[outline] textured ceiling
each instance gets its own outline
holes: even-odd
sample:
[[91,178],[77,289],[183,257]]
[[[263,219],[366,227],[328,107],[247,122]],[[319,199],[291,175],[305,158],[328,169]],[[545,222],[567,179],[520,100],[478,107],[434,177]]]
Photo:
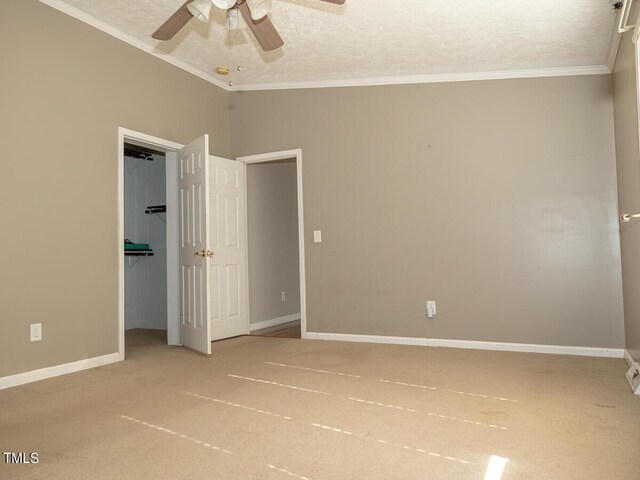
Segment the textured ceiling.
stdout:
[[[284,40],[284,47],[269,53],[262,52],[247,27],[242,23],[239,31],[231,30],[231,47],[224,12],[214,8],[209,23],[202,23],[193,19],[169,43],[151,39],[151,33],[182,4],[184,0],[63,0],[68,4],[214,77],[217,65],[231,65],[234,85],[329,81],[367,78],[466,73],[604,65],[615,19],[610,0],[346,0],[344,7],[315,0],[274,0],[270,17]],[[238,63],[243,66],[240,73],[234,69]]]

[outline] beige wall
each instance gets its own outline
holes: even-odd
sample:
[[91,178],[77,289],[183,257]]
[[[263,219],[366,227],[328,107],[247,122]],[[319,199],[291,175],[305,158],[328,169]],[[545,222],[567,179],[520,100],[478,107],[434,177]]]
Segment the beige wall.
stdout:
[[[615,134],[617,162],[619,212],[638,213],[640,209],[640,155],[638,121],[638,105],[634,46],[631,40],[632,32],[623,35],[614,70],[613,81],[615,124]],[[627,224],[621,223],[620,227],[624,297],[626,348],[636,361],[640,361],[640,288],[640,222],[633,221]]]
[[[378,87],[233,93],[230,120],[228,93],[33,0],[5,0],[0,3],[0,129],[4,146],[0,192],[0,377],[117,351],[116,127],[120,126],[185,143],[206,132],[212,136],[212,152],[223,157],[302,147],[304,161],[308,318],[310,331],[611,347],[624,345],[614,162],[611,77],[595,76]],[[638,314],[628,301],[627,346],[638,356]],[[43,342],[29,343],[29,324],[43,322]],[[426,320],[423,305],[428,298],[438,301],[438,318]],[[628,78],[619,60],[615,77],[617,93]],[[630,156],[630,174],[623,179],[637,178],[637,157]],[[312,244],[312,230],[323,229],[323,244]],[[636,210],[640,205],[621,201],[621,207]],[[623,248],[632,231],[623,232]],[[628,269],[625,278],[639,277]]]
[[[117,128],[121,126],[185,144],[204,133],[211,134],[213,154],[229,156],[228,94],[214,86],[34,0],[3,0],[0,4],[0,86],[0,129],[3,147],[0,198],[0,377],[21,372],[117,352],[117,146]],[[29,323],[43,323],[43,341],[29,343]]]
[[[231,97],[232,154],[243,155],[300,147],[303,151],[308,331],[622,348],[624,343],[612,102],[611,75],[414,85],[233,93]],[[438,316],[430,321],[425,315],[425,301],[438,301]],[[312,243],[312,230],[323,230],[323,244]]]
[[[285,316],[300,313],[299,266],[296,164],[295,160],[247,165],[248,216],[249,286],[250,314],[252,324]],[[286,291],[286,301],[281,300],[281,291]]]

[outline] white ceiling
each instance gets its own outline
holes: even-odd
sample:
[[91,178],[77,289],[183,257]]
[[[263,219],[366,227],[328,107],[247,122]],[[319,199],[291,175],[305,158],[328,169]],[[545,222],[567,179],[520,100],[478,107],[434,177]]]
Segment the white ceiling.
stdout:
[[[230,49],[224,12],[215,8],[209,23],[202,23],[193,19],[169,43],[151,39],[151,33],[182,4],[184,0],[56,0],[65,3],[207,74],[226,82],[230,78],[217,76],[215,66],[231,65],[234,85],[257,85],[337,81],[378,78],[549,69],[605,65],[615,17],[609,0],[347,0],[343,7],[316,0],[274,0],[270,17],[284,40],[284,47],[273,52],[263,53],[247,27],[241,24],[237,42],[234,30]],[[240,73],[234,69],[238,63],[244,68]]]

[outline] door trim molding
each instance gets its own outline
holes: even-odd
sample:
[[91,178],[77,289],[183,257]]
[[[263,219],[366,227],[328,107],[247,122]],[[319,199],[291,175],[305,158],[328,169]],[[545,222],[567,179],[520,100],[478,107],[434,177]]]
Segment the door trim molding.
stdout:
[[[140,143],[144,145],[151,146],[168,154],[178,152],[184,145],[164,139],[125,128],[118,127],[118,143],[117,150],[118,154],[117,179],[117,247],[118,269],[118,353],[120,361],[125,359],[125,268],[124,263],[125,259],[123,245],[124,239],[124,150],[123,146],[126,141],[130,143]],[[171,320],[169,308],[167,312],[168,318],[167,332],[169,336],[172,326],[178,329],[179,336],[179,321],[173,326]],[[171,251],[169,240],[170,230],[170,224],[167,222],[167,252]],[[172,279],[167,267],[167,283],[173,281],[177,286],[177,279]],[[167,292],[168,305],[171,297],[168,287]],[[172,185],[177,185],[177,179],[172,179]],[[169,202],[169,187],[167,193],[167,205]],[[167,174],[170,170],[168,166],[171,162],[167,162]],[[171,176],[167,175],[167,184]],[[176,228],[178,222],[173,222]]]
[[[303,190],[302,155],[302,149],[293,149],[253,155],[236,157],[236,160],[245,164],[245,183],[246,181],[246,166],[250,164],[281,160],[292,158],[296,158],[297,182],[298,231],[299,249],[300,303],[301,337],[307,339],[306,302],[305,252],[304,219]],[[247,222],[247,227],[245,230],[246,268],[247,283],[246,308],[248,320],[248,325],[251,325],[249,303],[248,271],[249,267],[248,244],[248,226],[247,203],[248,188],[245,188],[245,222]]]
[[412,337],[401,337],[366,335],[323,333],[307,332],[307,338],[311,339],[388,344],[410,345],[434,347],[442,347],[514,352],[553,354],[599,357],[618,358],[624,358],[624,349],[593,347],[547,345],[513,343],[443,339],[439,339]]

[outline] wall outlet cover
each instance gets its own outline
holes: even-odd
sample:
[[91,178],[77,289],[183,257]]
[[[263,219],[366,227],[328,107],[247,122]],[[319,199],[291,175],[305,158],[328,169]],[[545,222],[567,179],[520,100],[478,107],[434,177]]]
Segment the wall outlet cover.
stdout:
[[30,340],[31,342],[40,341],[42,340],[42,325],[43,324],[40,323],[36,324],[31,324],[30,327]]

